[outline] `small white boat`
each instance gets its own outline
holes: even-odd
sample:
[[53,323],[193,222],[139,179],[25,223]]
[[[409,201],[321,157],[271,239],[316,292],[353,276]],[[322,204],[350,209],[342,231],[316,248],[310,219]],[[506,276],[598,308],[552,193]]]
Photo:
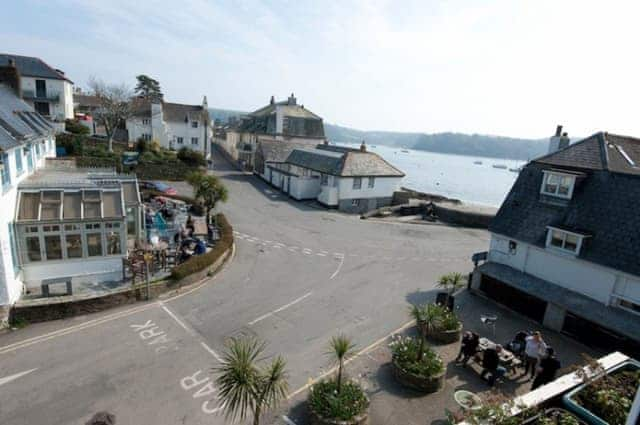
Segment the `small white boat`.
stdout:
[[518,173],[523,169],[519,167],[517,168],[509,168],[509,171]]
[[484,162],[478,160],[473,162],[473,163],[477,165],[482,165],[483,163]]
[[401,152],[405,153],[409,153],[409,151],[405,149],[402,149]]
[[507,166],[503,164],[493,164],[492,166],[493,168],[502,169],[507,169]]

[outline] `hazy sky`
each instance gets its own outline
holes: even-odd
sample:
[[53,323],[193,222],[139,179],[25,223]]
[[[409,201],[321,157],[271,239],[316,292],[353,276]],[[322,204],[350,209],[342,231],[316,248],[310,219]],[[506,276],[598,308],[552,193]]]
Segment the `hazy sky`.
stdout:
[[198,103],[206,93],[210,106],[251,111],[267,103],[272,94],[281,100],[294,91],[300,102],[329,122],[362,129],[433,132],[456,131],[527,137],[547,137],[559,122],[572,134],[587,135],[601,129],[640,137],[640,2],[604,1],[426,1],[293,1],[117,0],[2,0],[0,19],[0,52],[38,56],[53,66],[63,69],[76,84],[85,87],[90,76],[133,85],[136,74],[146,73],[160,80],[168,101]]

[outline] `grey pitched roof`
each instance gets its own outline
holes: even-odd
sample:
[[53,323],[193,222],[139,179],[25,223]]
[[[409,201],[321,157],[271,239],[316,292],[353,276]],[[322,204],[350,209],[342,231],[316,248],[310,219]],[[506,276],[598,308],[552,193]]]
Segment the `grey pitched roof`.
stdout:
[[0,66],[8,66],[10,58],[14,60],[16,67],[22,76],[36,77],[61,80],[66,80],[73,84],[73,82],[67,78],[62,72],[52,67],[40,59],[35,57],[31,57],[11,54],[0,54]]
[[178,122],[183,122],[191,120],[201,120],[204,111],[202,105],[191,105],[163,102],[163,116],[165,121]]
[[320,144],[317,148],[311,149],[307,148],[301,149],[294,149],[286,160],[287,163],[311,169],[318,172],[343,177],[363,177],[367,176],[388,177],[403,177],[404,173],[394,167],[376,154],[371,152],[364,152],[352,150],[342,151],[323,148]]
[[81,107],[90,107],[95,108],[101,106],[100,102],[97,97],[98,96],[92,95],[74,93],[73,96],[73,102]]
[[640,174],[640,139],[603,132],[599,132],[591,136],[554,153],[548,154],[533,161],[543,164],[586,170],[606,170],[619,173]]
[[297,148],[304,148],[305,146],[309,146],[309,143],[272,140],[263,140],[258,143],[257,150],[261,152],[265,162],[271,162],[284,163],[293,150]]
[[336,175],[340,175],[343,164],[343,154],[335,152],[325,151],[321,151],[317,149],[302,149],[294,149],[286,160],[287,163],[306,168],[325,174]]
[[[640,217],[637,213],[637,207],[640,203],[640,175],[629,166],[620,163],[621,154],[611,152],[615,147],[609,148],[605,142],[622,143],[627,150],[634,152],[640,140],[601,133],[558,152],[533,161],[522,170],[490,226],[490,231],[541,247],[545,247],[547,225],[589,234],[579,254],[581,259],[636,275],[640,275]],[[544,169],[579,170],[584,174],[577,179],[571,200],[562,202],[554,201],[540,194]]]
[[302,106],[304,105],[291,104],[286,99],[285,101],[275,102],[273,104],[269,104],[250,113],[249,116],[256,117],[263,117],[275,113],[276,107],[280,106],[285,116],[315,119],[321,120],[322,118]]
[[0,83],[0,149],[5,150],[10,149],[49,134],[53,133],[53,128],[47,120],[33,110],[34,109],[21,99],[10,89]]

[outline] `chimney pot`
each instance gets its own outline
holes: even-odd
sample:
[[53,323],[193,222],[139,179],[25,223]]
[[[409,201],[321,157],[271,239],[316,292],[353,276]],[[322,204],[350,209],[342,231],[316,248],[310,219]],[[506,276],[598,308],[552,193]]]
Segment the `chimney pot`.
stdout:
[[560,136],[562,134],[562,130],[563,126],[561,125],[557,125],[555,136]]
[[360,146],[360,152],[367,152],[366,145],[365,141],[363,140]]
[[270,103],[272,106],[275,102],[274,96],[272,95],[270,99]]

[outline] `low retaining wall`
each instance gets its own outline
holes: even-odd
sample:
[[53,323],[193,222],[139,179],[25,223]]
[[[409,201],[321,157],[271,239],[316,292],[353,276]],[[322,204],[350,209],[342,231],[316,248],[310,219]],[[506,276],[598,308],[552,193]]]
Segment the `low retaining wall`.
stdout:
[[465,210],[460,210],[453,207],[447,207],[441,204],[432,203],[432,206],[435,216],[440,220],[444,222],[468,227],[483,228],[488,228],[491,221],[495,215]]
[[[44,299],[29,300],[20,302],[11,309],[9,316],[9,322],[13,324],[22,323],[33,323],[66,318],[81,315],[99,312],[104,310],[123,305],[130,304],[147,299],[147,289],[146,284],[138,284],[134,287],[117,290],[101,296],[68,296]],[[231,256],[233,249],[233,245],[220,255],[210,266],[205,269],[185,277],[179,281],[169,280],[164,280],[150,284],[149,299],[155,298],[164,293],[177,292],[217,272]]]

